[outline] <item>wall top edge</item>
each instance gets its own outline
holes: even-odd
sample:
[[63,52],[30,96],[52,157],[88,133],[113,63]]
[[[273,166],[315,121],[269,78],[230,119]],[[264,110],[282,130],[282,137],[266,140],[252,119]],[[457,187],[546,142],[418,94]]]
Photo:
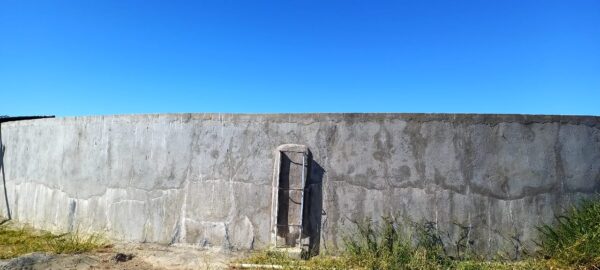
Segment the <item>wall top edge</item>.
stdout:
[[170,113],[166,114],[138,114],[62,117],[27,120],[6,123],[2,125],[13,125],[30,124],[40,122],[57,122],[55,123],[86,121],[90,122],[97,121],[128,121],[153,120],[179,122],[188,122],[192,120],[201,120],[231,122],[300,122],[304,123],[325,122],[381,122],[397,120],[415,122],[449,122],[459,124],[488,124],[511,123],[529,124],[542,123],[556,123],[582,125],[600,127],[600,116],[572,115],[542,115],[520,114],[476,114],[432,113],[293,113],[271,114],[246,114],[224,113]]

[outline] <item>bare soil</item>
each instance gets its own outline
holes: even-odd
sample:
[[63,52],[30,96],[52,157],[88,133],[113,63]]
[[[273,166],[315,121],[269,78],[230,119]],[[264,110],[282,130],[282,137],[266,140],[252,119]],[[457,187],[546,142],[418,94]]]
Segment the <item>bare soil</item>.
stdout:
[[69,269],[76,270],[99,269],[113,269],[132,270],[145,269],[164,270],[187,269],[228,269],[228,263],[240,257],[244,254],[212,249],[203,249],[186,246],[167,246],[151,244],[116,244],[118,245],[103,248],[90,253],[74,254],[60,254],[32,253],[8,260],[0,260],[0,269],[26,269],[30,270],[47,269]]

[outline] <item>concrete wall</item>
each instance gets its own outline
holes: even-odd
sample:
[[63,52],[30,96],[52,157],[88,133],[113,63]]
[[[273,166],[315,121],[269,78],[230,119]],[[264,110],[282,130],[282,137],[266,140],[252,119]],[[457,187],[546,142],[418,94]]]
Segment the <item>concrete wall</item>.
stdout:
[[600,117],[425,114],[310,114],[286,115],[165,114],[161,115],[105,116],[47,119],[2,123],[1,140],[5,148],[4,163],[8,200],[13,219],[53,231],[105,232],[107,236],[120,240],[168,243],[182,243],[238,249],[261,248],[269,245],[270,233],[274,149],[285,143],[305,144],[312,153],[310,180],[312,230],[320,233],[320,248],[336,247],[352,222],[367,217],[377,218],[386,214],[417,221],[432,220],[454,240],[461,232],[453,223],[473,227],[469,237],[477,249],[491,254],[512,249],[515,237],[524,243],[536,236],[534,226],[548,221],[565,206],[581,197],[600,191]]

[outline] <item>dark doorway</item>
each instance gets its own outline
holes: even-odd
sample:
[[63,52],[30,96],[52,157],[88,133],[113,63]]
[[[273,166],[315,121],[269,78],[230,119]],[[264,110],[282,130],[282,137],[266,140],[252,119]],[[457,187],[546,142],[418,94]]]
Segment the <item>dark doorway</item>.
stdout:
[[272,242],[276,248],[300,248],[303,254],[311,255],[318,254],[319,250],[322,212],[322,183],[324,170],[318,163],[314,161],[312,155],[305,145],[287,144],[278,147],[275,153],[275,167],[273,183],[272,232]]
[[281,158],[279,178],[278,201],[277,226],[277,246],[294,247],[300,245],[303,221],[305,186],[307,162],[306,154],[299,152],[281,152]]

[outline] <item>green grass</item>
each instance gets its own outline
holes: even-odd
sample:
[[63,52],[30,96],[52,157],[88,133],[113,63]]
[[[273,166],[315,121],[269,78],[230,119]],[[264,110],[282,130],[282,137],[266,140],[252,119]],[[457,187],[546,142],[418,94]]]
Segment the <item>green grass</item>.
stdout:
[[578,265],[587,267],[589,269],[600,269],[600,199],[596,198],[582,201],[579,205],[567,210],[564,215],[558,216],[554,225],[545,225],[539,228],[540,236],[540,242],[538,243],[541,249],[541,253],[544,257],[555,260],[564,265]]
[[420,248],[413,251],[407,261],[403,264],[393,265],[393,263],[383,261],[375,265],[372,260],[366,262],[347,254],[337,256],[319,255],[306,260],[301,260],[289,257],[284,253],[273,251],[264,251],[256,252],[249,257],[236,262],[241,263],[261,265],[265,266],[264,269],[271,269],[267,266],[274,265],[282,266],[285,269],[390,269],[443,270],[447,269],[468,270],[520,270],[553,269],[583,269],[585,268],[566,267],[562,265],[553,264],[551,261],[532,259],[528,259],[520,261],[488,261],[476,260],[450,261],[446,264],[440,264],[434,261],[431,261],[428,252],[424,249]]
[[[240,261],[242,263],[282,266],[286,269],[376,269],[380,270],[399,269],[439,270],[443,269],[476,270],[508,269],[515,270],[538,269],[600,269],[600,197],[583,201],[555,219],[554,224],[547,224],[538,228],[540,233],[537,242],[539,250],[535,253],[531,253],[519,261],[507,260],[489,261],[471,251],[465,237],[454,243],[443,243],[441,235],[433,222],[413,223],[408,230],[404,230],[399,222],[391,218],[384,218],[377,224],[369,220],[358,222],[355,231],[344,238],[344,250],[336,256],[318,256],[305,260],[293,259],[282,253],[271,251],[262,251]],[[468,227],[461,227],[467,235]],[[451,249],[453,254],[449,255],[447,248]],[[409,235],[404,231],[414,231]]]
[[415,237],[411,237],[403,234],[398,222],[391,218],[383,218],[381,225],[377,226],[372,221],[368,220],[357,223],[357,232],[344,237],[345,251],[346,256],[353,266],[363,269],[412,269],[417,266],[423,269],[436,269],[437,266],[443,267],[448,266],[450,262],[445,254],[443,244],[432,228],[426,225],[418,227]]
[[47,252],[60,254],[63,253],[80,253],[94,250],[100,247],[104,244],[102,239],[97,235],[83,236],[77,233],[73,233],[58,235],[43,231],[37,231],[26,227],[16,228],[7,223],[0,226],[0,259],[7,259],[16,257],[25,254],[33,252]]
[[353,267],[350,262],[346,257],[328,256],[321,255],[315,256],[307,260],[301,260],[293,258],[282,252],[268,250],[266,251],[261,251],[253,253],[251,256],[238,261],[238,263],[265,265],[276,265],[281,266],[285,269],[349,269]]

